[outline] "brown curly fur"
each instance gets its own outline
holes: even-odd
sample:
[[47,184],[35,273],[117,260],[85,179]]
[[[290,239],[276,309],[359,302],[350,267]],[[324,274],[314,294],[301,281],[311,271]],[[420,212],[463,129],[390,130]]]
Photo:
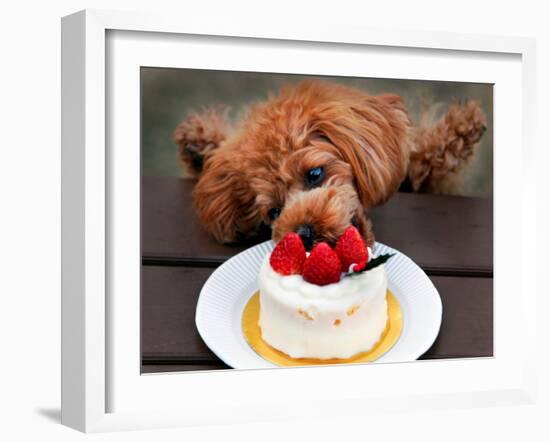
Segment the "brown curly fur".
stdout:
[[[399,96],[388,94],[373,96],[346,86],[316,81],[308,81],[283,89],[278,95],[252,107],[248,115],[229,137],[224,112],[212,110],[192,115],[178,126],[174,135],[179,147],[181,164],[199,176],[193,195],[194,205],[203,227],[220,242],[232,242],[254,234],[264,224],[271,226],[273,239],[277,241],[286,233],[306,224],[313,229],[315,242],[326,241],[332,244],[352,222],[356,224],[370,246],[375,239],[367,215],[368,208],[388,200],[408,175],[416,191],[425,188],[433,191],[447,171],[455,173],[470,154],[484,127],[484,118],[477,104],[470,102],[464,106],[455,105],[434,128],[413,128],[404,104]],[[325,178],[318,188],[309,188],[304,178],[307,171],[315,167],[324,167]],[[275,221],[270,220],[268,213],[271,208],[281,208],[281,214]]]
[[485,118],[478,104],[473,101],[467,101],[464,105],[453,104],[442,119],[434,125],[427,123],[427,126],[418,128],[414,137],[415,150],[411,151],[408,175],[414,191],[426,191],[432,193],[441,193],[445,188],[447,183],[467,165],[473,156],[476,145],[485,131]]
[[202,169],[204,162],[209,156],[226,138],[229,126],[226,120],[226,116],[229,109],[225,107],[205,109],[202,113],[192,113],[185,120],[179,124],[174,133],[174,140],[178,146],[178,155],[182,167],[186,168],[193,176],[197,176]]

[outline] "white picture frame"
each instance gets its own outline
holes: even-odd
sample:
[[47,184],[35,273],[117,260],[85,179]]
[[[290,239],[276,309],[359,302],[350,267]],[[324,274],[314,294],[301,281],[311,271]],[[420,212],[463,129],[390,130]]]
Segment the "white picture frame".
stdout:
[[[85,432],[258,421],[301,417],[351,415],[409,410],[534,403],[536,394],[535,369],[536,281],[528,276],[527,257],[536,255],[535,218],[535,176],[529,172],[534,166],[535,44],[533,39],[361,28],[303,26],[257,23],[187,21],[183,25],[177,17],[87,9],[62,19],[62,423]],[[139,221],[134,203],[118,210],[121,193],[131,192],[140,172],[132,162],[122,161],[128,151],[110,150],[109,145],[120,146],[120,133],[124,134],[125,149],[139,149],[139,134],[134,129],[140,94],[129,77],[123,95],[113,101],[111,83],[137,65],[148,52],[157,65],[179,66],[174,49],[191,37],[198,46],[219,52],[215,65],[235,69],[234,58],[223,57],[220,47],[229,48],[233,42],[244,51],[267,45],[277,51],[320,49],[332,52],[369,49],[381,56],[396,49],[401,57],[413,52],[430,59],[433,79],[447,79],[448,57],[468,57],[475,68],[461,74],[461,80],[495,81],[495,143],[500,146],[495,158],[495,357],[478,360],[425,361],[412,363],[264,370],[243,370],[140,376],[135,330],[139,315],[139,235]],[[516,260],[522,263],[519,269],[503,258],[503,239],[510,228],[517,232]],[[500,178],[510,168],[523,175],[521,187]],[[505,196],[514,198],[520,210],[505,217]],[[130,108],[129,120],[117,120],[117,105]],[[389,57],[377,73],[388,77],[393,65]],[[120,307],[130,305],[127,322],[121,328]],[[134,226],[122,231],[117,227],[121,215]],[[204,398],[205,387],[216,392],[215,397]],[[200,39],[215,38],[219,48]],[[328,73],[321,64],[315,73]],[[493,68],[485,59],[497,59]],[[259,59],[250,59],[250,70]],[[411,69],[416,69],[411,55]]]

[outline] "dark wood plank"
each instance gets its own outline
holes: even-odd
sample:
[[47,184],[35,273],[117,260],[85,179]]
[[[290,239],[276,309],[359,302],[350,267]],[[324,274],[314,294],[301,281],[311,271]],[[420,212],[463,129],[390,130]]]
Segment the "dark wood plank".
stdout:
[[372,210],[371,215],[376,239],[405,253],[426,271],[433,274],[458,274],[476,276],[486,275],[492,278],[493,260],[493,208],[492,199],[471,198],[451,196],[442,196],[408,193],[398,193],[385,204]]
[[[142,358],[147,363],[161,365],[165,363],[185,363],[185,365],[207,365],[219,361],[204,344],[196,330],[194,318],[197,298],[204,282],[213,270],[201,268],[160,266],[142,266]],[[444,315],[440,335],[432,347],[422,358],[426,359],[492,356],[493,347],[493,323],[492,278],[446,277],[431,277],[442,298]]]
[[[485,199],[398,193],[382,206],[372,210],[371,214],[377,239],[400,250],[409,256],[427,271],[434,274],[460,274],[474,276],[492,276],[493,248],[493,232],[492,199]],[[142,177],[142,255],[144,263],[158,263],[206,266],[216,266],[235,254],[252,245],[255,241],[235,246],[219,245],[202,230],[191,206],[191,195],[194,181],[174,178]]]
[[171,364],[153,365],[147,364],[142,366],[142,374],[160,373],[181,372],[190,371],[194,371],[215,370],[226,369],[230,368],[221,362],[218,364],[188,365]]
[[493,280],[489,278],[443,277],[430,277],[441,296],[443,307],[443,314],[442,323],[438,337],[432,346],[420,359],[433,359],[471,357],[484,357],[493,356]]
[[141,342],[142,356],[152,362],[176,360],[191,363],[200,363],[212,361],[212,354],[200,337],[195,326],[195,313],[197,300],[201,289],[213,270],[208,268],[143,266],[141,282]]

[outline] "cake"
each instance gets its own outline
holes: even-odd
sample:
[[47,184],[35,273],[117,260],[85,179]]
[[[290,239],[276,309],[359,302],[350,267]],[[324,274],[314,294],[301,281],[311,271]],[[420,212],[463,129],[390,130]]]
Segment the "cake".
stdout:
[[263,340],[272,347],[293,358],[345,359],[372,349],[382,339],[388,320],[388,311],[386,298],[387,288],[387,277],[383,263],[392,255],[387,255],[374,259],[356,229],[353,227],[346,231],[333,250],[325,243],[317,244],[310,254],[306,253],[298,237],[287,235],[263,261],[258,278],[260,298],[259,326]]

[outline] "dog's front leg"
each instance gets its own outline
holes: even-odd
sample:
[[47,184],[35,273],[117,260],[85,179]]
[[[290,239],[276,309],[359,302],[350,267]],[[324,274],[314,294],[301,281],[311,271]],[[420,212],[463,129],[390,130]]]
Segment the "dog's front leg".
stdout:
[[180,163],[183,169],[190,175],[196,177],[202,172],[204,162],[220,145],[227,137],[229,126],[226,117],[228,109],[220,106],[206,109],[199,113],[192,113],[176,127],[174,134],[174,139],[178,146],[178,151]]
[[417,128],[414,138],[414,147],[411,153],[408,171],[408,178],[414,191],[437,193],[444,193],[446,182],[451,179],[465,167],[473,156],[475,150],[485,130],[485,117],[478,103],[473,101],[469,101],[463,104],[455,104],[450,107],[447,112],[439,122],[432,126]]

